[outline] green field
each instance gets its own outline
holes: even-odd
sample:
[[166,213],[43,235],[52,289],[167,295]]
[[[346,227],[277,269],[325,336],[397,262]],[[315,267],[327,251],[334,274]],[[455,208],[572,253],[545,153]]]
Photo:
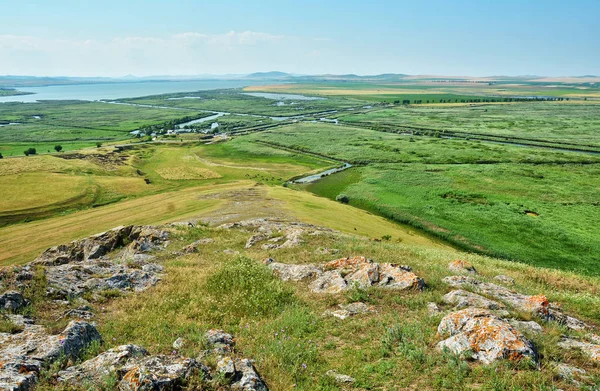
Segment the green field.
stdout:
[[246,137],[258,143],[322,155],[365,166],[353,168],[302,187],[317,194],[333,199],[341,193],[350,197],[350,204],[366,209],[401,223],[409,224],[467,250],[542,266],[576,271],[586,274],[598,274],[597,257],[600,243],[594,224],[600,218],[597,195],[600,155],[597,155],[467,141],[441,139],[433,137],[415,137],[342,126],[319,124],[295,124]]

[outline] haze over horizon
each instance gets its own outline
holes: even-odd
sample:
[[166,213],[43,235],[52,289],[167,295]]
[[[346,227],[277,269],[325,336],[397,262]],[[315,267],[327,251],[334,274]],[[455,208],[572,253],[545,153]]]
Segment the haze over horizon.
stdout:
[[335,1],[324,3],[311,0],[302,3],[266,1],[255,4],[239,0],[218,4],[194,1],[115,1],[95,2],[64,0],[50,3],[26,1],[4,1],[0,6],[3,22],[0,26],[0,75],[103,77],[177,75],[181,76],[239,74],[277,70],[294,74],[347,74],[370,75],[389,73],[471,76],[511,75],[576,76],[600,74],[599,27],[597,20],[600,2],[583,0],[568,3],[536,0],[523,4],[518,1],[447,2],[434,0],[427,3],[376,1],[367,4],[357,1]]

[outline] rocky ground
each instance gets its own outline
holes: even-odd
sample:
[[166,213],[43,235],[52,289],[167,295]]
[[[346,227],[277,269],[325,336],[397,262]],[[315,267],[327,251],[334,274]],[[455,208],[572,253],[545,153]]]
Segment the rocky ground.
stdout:
[[[267,384],[258,373],[251,358],[241,356],[236,350],[235,336],[218,329],[211,329],[202,336],[206,348],[197,357],[185,357],[178,353],[189,341],[179,338],[173,342],[172,354],[153,354],[141,346],[130,343],[102,351],[103,339],[94,322],[96,305],[112,297],[139,293],[159,284],[166,271],[158,254],[168,254],[175,258],[197,253],[205,246],[214,243],[214,239],[207,238],[179,244],[177,249],[170,248],[172,234],[194,228],[193,222],[158,227],[138,226],[119,227],[107,232],[48,249],[26,266],[0,269],[0,315],[2,319],[0,337],[0,390],[31,390],[41,381],[59,386],[69,385],[78,389],[90,389],[153,390],[200,389],[267,390]],[[321,257],[331,257],[328,262],[277,262],[277,256],[255,261],[263,264],[279,279],[294,286],[305,287],[310,294],[326,297],[367,289],[423,295],[431,285],[445,287],[446,292],[439,301],[422,304],[430,317],[439,320],[435,350],[486,366],[502,360],[516,363],[529,370],[544,371],[551,367],[562,381],[575,388],[591,387],[597,381],[588,375],[585,369],[563,362],[546,362],[537,345],[535,336],[557,329],[563,330],[558,343],[551,348],[578,352],[592,368],[600,363],[600,338],[596,327],[563,312],[558,304],[550,302],[542,292],[536,295],[523,294],[514,290],[515,279],[505,275],[484,275],[466,260],[455,260],[446,265],[447,275],[440,280],[430,280],[427,275],[417,275],[411,266],[372,260],[365,256],[335,257],[339,250],[320,246],[315,252]],[[245,249],[257,248],[275,254],[289,252],[315,237],[341,235],[335,231],[307,224],[266,219],[253,219],[219,226],[220,231],[241,231],[247,235]],[[328,309],[321,315],[345,322],[354,317],[377,318],[378,308],[359,300]],[[28,316],[31,300],[40,300],[36,295],[51,305],[58,319],[71,319],[63,330],[52,330]],[[340,388],[354,388],[355,378],[330,369],[325,375]],[[225,249],[227,257],[237,257],[239,250]]]

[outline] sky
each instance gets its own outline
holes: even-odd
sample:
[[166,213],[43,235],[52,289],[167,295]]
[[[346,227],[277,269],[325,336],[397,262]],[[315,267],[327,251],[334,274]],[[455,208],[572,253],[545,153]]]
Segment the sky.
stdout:
[[166,75],[239,74],[274,70],[298,74],[370,74],[391,73],[469,76],[516,75],[565,76],[600,75],[600,0],[468,0],[389,1],[319,0],[239,1],[145,0],[50,0],[40,1],[18,0],[0,0],[0,75],[75,76],[106,76],[110,77]]

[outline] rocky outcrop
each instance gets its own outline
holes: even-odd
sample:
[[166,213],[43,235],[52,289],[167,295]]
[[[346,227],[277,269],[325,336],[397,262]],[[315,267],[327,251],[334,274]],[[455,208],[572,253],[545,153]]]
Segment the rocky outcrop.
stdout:
[[101,336],[93,325],[86,322],[72,321],[60,335],[49,335],[43,326],[26,324],[24,330],[15,334],[0,334],[0,355],[2,362],[0,369],[0,389],[19,390],[29,390],[37,381],[37,376],[42,369],[64,356],[73,360],[78,358],[85,348],[95,341],[101,342]]
[[577,349],[581,351],[586,355],[593,361],[600,362],[600,345],[584,341],[569,337],[563,337],[559,344],[560,347],[568,349]]
[[500,359],[508,359],[518,361],[524,359],[537,360],[537,355],[533,344],[522,334],[508,323],[495,316],[488,310],[473,308],[468,308],[448,315],[443,318],[438,327],[438,335],[445,339],[438,343],[438,348],[442,350],[446,349],[457,355],[469,354],[471,358],[489,364]]
[[475,268],[472,264],[467,261],[461,260],[455,260],[451,262],[450,262],[448,266],[449,270],[450,270],[456,273],[469,273],[476,274],[477,272]]
[[480,295],[476,294],[463,290],[454,290],[444,296],[442,299],[446,303],[455,305],[455,307],[459,309],[471,307],[482,308],[492,310],[498,310],[506,308],[504,305],[500,303],[486,298]]
[[212,349],[214,353],[221,354],[227,354],[233,352],[235,341],[232,335],[227,333],[222,330],[215,329],[211,329],[205,333],[204,337],[208,344]]
[[[156,284],[164,267],[150,262],[153,257],[146,252],[165,246],[170,233],[155,227],[141,226],[118,227],[118,228],[80,240],[48,249],[35,260],[21,269],[12,282],[15,286],[26,287],[33,277],[32,268],[42,268],[47,282],[47,295],[54,299],[66,300],[80,297],[88,292],[96,294],[102,291],[116,290],[123,291],[140,291]],[[15,301],[16,295],[12,293],[11,306],[19,306],[23,303]],[[122,248],[122,252],[109,259],[108,254]]]
[[114,374],[121,379],[126,372],[122,369],[127,366],[133,364],[135,360],[150,355],[143,347],[132,345],[122,345],[109,350],[97,356],[78,365],[70,367],[65,370],[58,373],[58,381],[74,384],[82,384],[86,383],[93,384],[100,384],[107,378]]
[[422,290],[424,286],[424,281],[412,272],[409,267],[386,263],[377,263],[364,257],[354,257],[335,260],[322,265],[312,265],[308,264],[298,265],[278,263],[271,259],[263,260],[274,272],[280,279],[295,281],[314,279],[308,286],[311,291],[317,293],[338,293],[354,287],[364,288],[374,286],[390,289],[403,290],[411,289]]
[[494,277],[494,279],[508,285],[513,285],[515,284],[515,280],[512,278],[505,275],[498,275]]
[[205,238],[196,241],[186,246],[182,249],[183,253],[189,254],[198,252],[200,247],[214,242],[214,239],[210,238]]
[[266,250],[292,248],[297,246],[302,243],[302,235],[319,235],[328,232],[334,232],[331,230],[304,223],[279,221],[268,219],[253,219],[243,221],[221,225],[219,228],[226,229],[236,228],[241,229],[250,230],[255,232],[248,240],[246,244],[247,249],[252,247],[259,243],[264,242],[261,247]]
[[316,265],[310,264],[305,264],[299,265],[279,263],[274,261],[271,257],[263,260],[263,263],[273,270],[274,274],[282,280],[285,281],[298,281],[315,277],[322,274],[322,269]]
[[443,278],[443,282],[455,288],[466,288],[496,299],[505,303],[517,310],[534,315],[538,316],[547,321],[554,321],[564,325],[573,330],[581,330],[587,328],[586,324],[576,318],[563,314],[556,305],[551,305],[544,295],[526,295],[512,291],[502,286],[492,283],[485,282],[475,278],[467,276],[451,276]]
[[10,312],[14,312],[23,309],[28,303],[26,299],[24,298],[22,294],[16,291],[8,291],[1,295],[0,296],[0,310],[4,310]]
[[254,367],[251,360],[247,359],[233,359],[229,358],[228,362],[224,367],[222,363],[219,367],[220,372],[221,371],[225,370],[224,375],[229,377],[231,384],[231,390],[238,391],[267,391],[268,389],[266,385]]
[[204,365],[192,358],[187,358],[171,356],[158,355],[144,358],[140,360],[135,360],[122,367],[121,371],[125,372],[118,384],[118,389],[122,391],[168,390],[178,390],[184,388],[192,377],[204,372],[204,378],[209,377],[208,369]]

